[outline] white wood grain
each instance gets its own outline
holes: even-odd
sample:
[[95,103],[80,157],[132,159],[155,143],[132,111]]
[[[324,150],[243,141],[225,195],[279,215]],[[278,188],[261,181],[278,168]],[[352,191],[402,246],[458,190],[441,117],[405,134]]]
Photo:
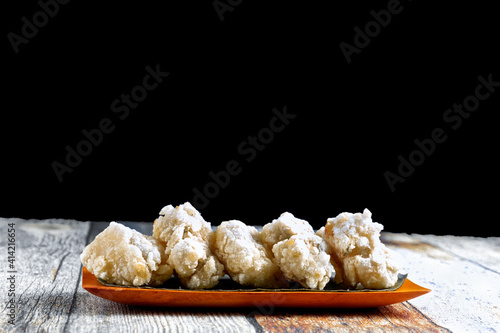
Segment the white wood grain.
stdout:
[[495,269],[494,264],[498,257],[500,238],[488,238],[445,236],[396,234],[384,233],[384,240],[391,247],[403,255],[410,269],[409,278],[416,283],[433,290],[432,292],[409,302],[415,306],[435,322],[455,332],[500,332],[500,275]]
[[482,266],[484,268],[492,270],[500,273],[500,237],[489,237],[485,238],[466,236],[449,236],[423,235],[413,234],[412,237],[416,239],[433,245],[441,249],[449,252],[463,260],[469,261],[473,264]]
[[[81,265],[79,260],[79,256],[84,247],[90,224],[85,222],[62,220],[34,220],[0,219],[0,224],[3,228],[9,223],[15,223],[16,235],[16,297],[17,313],[14,326],[8,323],[5,307],[0,313],[0,331],[5,332],[36,331],[62,331],[67,320],[77,285]],[[5,277],[0,285],[3,296],[6,289]],[[6,237],[1,237],[2,250],[5,249]],[[1,268],[5,269],[6,265],[4,263]]]
[[80,287],[77,292],[75,305],[66,328],[70,332],[107,332],[112,326],[118,332],[255,332],[254,328],[245,317],[243,313],[228,313],[218,311],[189,309],[183,311],[164,308],[151,308],[122,305],[93,296]]

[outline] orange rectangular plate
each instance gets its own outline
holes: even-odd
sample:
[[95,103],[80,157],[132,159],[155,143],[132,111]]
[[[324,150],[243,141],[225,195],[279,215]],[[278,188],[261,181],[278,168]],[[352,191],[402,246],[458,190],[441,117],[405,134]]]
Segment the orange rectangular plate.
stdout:
[[263,306],[321,308],[361,308],[382,306],[402,302],[430,292],[430,290],[417,285],[408,279],[395,291],[369,291],[365,292],[355,291],[272,291],[251,291],[239,290],[235,291],[219,290],[185,290],[104,286],[83,266],[82,287],[96,296],[119,303],[131,305],[169,307],[248,307]]

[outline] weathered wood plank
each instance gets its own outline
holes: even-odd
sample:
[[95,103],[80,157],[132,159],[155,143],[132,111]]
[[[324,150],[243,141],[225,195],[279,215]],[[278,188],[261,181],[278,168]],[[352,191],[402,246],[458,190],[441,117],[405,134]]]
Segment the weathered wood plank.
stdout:
[[[0,331],[5,332],[34,331],[62,331],[68,317],[76,288],[81,266],[79,256],[85,244],[90,225],[89,223],[64,220],[42,220],[0,219],[0,224],[3,228],[9,223],[15,223],[16,237],[16,267],[15,296],[17,312],[14,325],[7,323],[7,309],[3,307],[0,313]],[[2,250],[6,244],[6,238],[1,236],[0,243]],[[6,289],[5,279],[2,279],[1,289],[3,295]]]
[[[430,288],[432,292],[409,302],[429,317],[433,321],[453,331],[467,332],[490,331],[500,331],[500,292],[498,288],[500,281],[500,276],[491,264],[498,255],[498,239],[446,236],[394,234],[384,233],[384,242],[390,247],[400,252],[408,263],[410,279],[420,285]],[[457,244],[453,244],[453,240],[457,240]]]
[[417,311],[406,302],[398,304],[371,309],[343,310],[318,311],[304,310],[300,312],[284,312],[279,310],[275,313],[271,315],[255,315],[257,321],[263,328],[265,332],[355,332],[409,332],[414,331],[437,332],[450,332],[430,321],[425,315]]
[[112,327],[119,332],[137,332],[141,331],[154,332],[255,332],[254,328],[249,322],[243,313],[237,312],[221,312],[208,309],[189,309],[180,311],[170,309],[129,306],[112,302],[96,297],[82,289],[77,292],[74,309],[66,326],[66,330],[70,332],[106,332]]
[[421,241],[432,245],[450,253],[462,260],[469,261],[473,264],[478,265],[496,272],[500,275],[500,237],[491,237],[485,238],[465,236],[448,236],[422,235],[414,234],[413,237]]

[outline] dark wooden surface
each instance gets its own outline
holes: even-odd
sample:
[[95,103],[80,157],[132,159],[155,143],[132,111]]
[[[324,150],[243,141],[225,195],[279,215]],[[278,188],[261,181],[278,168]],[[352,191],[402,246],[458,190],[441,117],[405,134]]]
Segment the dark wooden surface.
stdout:
[[[107,226],[108,222],[82,222],[63,220],[36,220],[0,219],[3,231],[0,243],[5,258],[1,266],[3,274],[8,275],[7,252],[7,223],[15,223],[16,239],[16,269],[15,294],[16,314],[13,326],[8,321],[9,310],[5,305],[0,312],[0,332],[107,332],[111,330],[125,332],[316,332],[384,331],[395,332],[421,331],[432,332],[455,331],[498,331],[500,327],[499,291],[496,287],[500,281],[500,238],[486,238],[399,234],[383,233],[384,243],[403,254],[410,267],[410,278],[416,283],[433,290],[431,293],[407,302],[377,308],[350,310],[288,310],[266,307],[247,309],[186,309],[152,308],[122,305],[99,298],[85,291],[81,286],[82,267],[79,256],[85,245]],[[152,234],[152,223],[128,223],[124,224],[146,234]],[[8,301],[8,284],[3,277],[0,286],[4,304]]]

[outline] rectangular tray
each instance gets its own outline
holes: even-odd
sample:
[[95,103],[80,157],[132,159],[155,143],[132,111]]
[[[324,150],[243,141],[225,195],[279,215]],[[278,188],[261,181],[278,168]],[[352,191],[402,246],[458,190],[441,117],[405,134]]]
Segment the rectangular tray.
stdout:
[[355,290],[345,291],[337,291],[333,290],[323,291],[292,290],[288,291],[264,290],[253,291],[239,290],[219,290],[215,289],[205,290],[195,290],[107,286],[102,284],[83,266],[82,279],[82,287],[96,296],[112,301],[124,304],[132,305],[166,307],[253,307],[260,306],[291,307],[322,308],[361,308],[382,306],[402,302],[425,294],[431,291],[416,284],[407,279],[398,289],[391,291],[359,291]]

